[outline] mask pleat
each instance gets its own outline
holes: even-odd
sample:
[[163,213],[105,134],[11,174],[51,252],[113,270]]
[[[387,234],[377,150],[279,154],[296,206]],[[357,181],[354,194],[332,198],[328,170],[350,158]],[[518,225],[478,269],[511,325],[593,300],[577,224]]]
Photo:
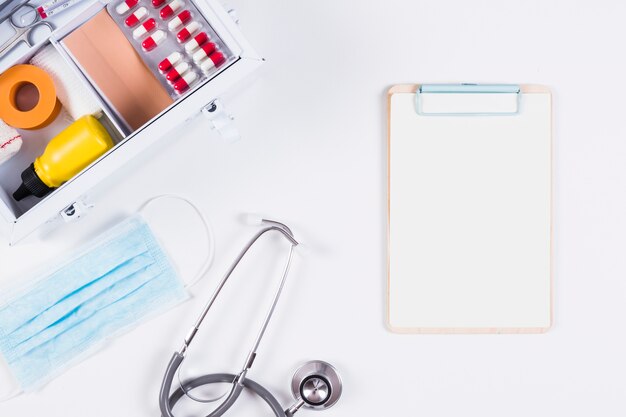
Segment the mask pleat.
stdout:
[[122,281],[116,283],[100,292],[97,297],[92,298],[70,310],[56,322],[47,327],[38,333],[23,341],[14,346],[11,351],[11,357],[6,357],[9,362],[16,359],[63,334],[75,326],[90,318],[99,311],[119,301],[129,294],[139,289],[153,279],[157,279],[159,275],[163,271],[157,271],[158,267],[153,264],[137,271]]
[[0,308],[0,337],[10,334],[20,327],[36,318],[40,314],[66,299],[74,296],[83,289],[106,276],[112,271],[136,257],[146,252],[147,248],[140,235],[134,235],[128,231],[122,235],[120,240],[105,242],[88,253],[80,256],[54,272],[44,280],[38,282],[29,292]]
[[171,272],[167,271],[157,278],[146,282],[134,291],[96,312],[88,318],[77,323],[52,339],[25,352],[9,364],[24,385],[35,385],[37,381],[55,375],[55,365],[60,363],[68,364],[83,351],[92,349],[106,339],[114,336],[130,327],[137,321],[145,318],[157,310],[169,308],[187,298],[187,294],[183,286],[178,285],[172,280]]
[[97,241],[47,277],[34,281],[29,290],[23,291],[0,309],[0,348],[12,372],[25,392],[36,389],[94,350],[106,339],[135,326],[147,317],[161,312],[187,298],[187,293],[175,270],[145,222],[136,216],[124,222],[99,237]]
[[139,272],[154,264],[154,260],[146,251],[138,256],[118,266],[107,274],[92,282],[88,285],[72,293],[72,297],[65,297],[49,308],[12,332],[7,335],[0,343],[10,349],[15,347],[26,341],[30,340],[44,330],[51,328],[58,324],[64,318],[69,317],[72,311],[77,311],[82,306],[89,303],[92,300],[96,300],[106,291],[110,291],[108,290],[121,280],[125,280]]

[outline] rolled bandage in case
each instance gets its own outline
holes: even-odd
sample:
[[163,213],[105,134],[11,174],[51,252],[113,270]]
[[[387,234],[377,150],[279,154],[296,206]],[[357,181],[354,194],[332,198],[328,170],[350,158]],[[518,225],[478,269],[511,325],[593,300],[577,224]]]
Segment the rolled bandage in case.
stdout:
[[44,196],[53,189],[58,187],[73,177],[115,145],[106,130],[95,117],[89,115],[81,118],[72,124],[51,140],[43,154],[36,159],[21,175],[22,183],[13,195],[14,199],[19,201],[29,195],[40,197]]
[[73,71],[67,64],[64,59],[54,46],[49,45],[36,54],[30,61],[31,64],[45,71],[53,80],[56,90],[56,94],[64,109],[69,113],[74,121],[85,115],[93,115],[97,117],[101,114],[102,110],[99,104],[92,93],[88,91],[83,82]]
[[22,143],[22,138],[20,134],[13,128],[9,126],[0,119],[0,165],[8,160],[14,156],[21,149]]

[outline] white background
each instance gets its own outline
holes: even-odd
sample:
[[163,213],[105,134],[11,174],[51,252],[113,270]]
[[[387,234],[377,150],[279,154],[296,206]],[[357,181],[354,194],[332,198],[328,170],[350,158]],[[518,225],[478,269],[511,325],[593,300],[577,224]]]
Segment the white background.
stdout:
[[[624,334],[626,283],[626,232],[624,184],[626,177],[624,20],[626,5],[616,1],[379,1],[235,1],[244,31],[269,62],[227,102],[245,139],[231,145],[208,131],[208,123],[200,118],[168,135],[168,145],[140,164],[132,175],[112,180],[114,184],[99,200],[96,210],[82,221],[45,235],[39,233],[16,247],[0,249],[3,286],[19,281],[25,271],[84,241],[130,213],[151,195],[173,191],[193,198],[214,224],[218,243],[216,261],[210,274],[194,288],[194,299],[108,344],[106,348],[46,386],[42,391],[0,404],[1,416],[158,416],[157,394],[164,367],[224,269],[254,229],[238,221],[238,212],[254,210],[289,223],[307,248],[297,258],[293,273],[250,376],[265,384],[287,404],[290,374],[302,360],[320,357],[338,366],[345,381],[344,399],[324,415],[525,416],[531,415],[622,416],[626,413],[626,338]],[[394,83],[455,81],[541,83],[553,88],[555,112],[555,320],[553,329],[542,335],[395,335],[385,329],[385,231],[386,89]],[[207,371],[237,370],[247,350],[242,344],[262,306],[248,301],[272,279],[249,268],[232,285],[219,308],[219,324],[213,315],[198,341],[199,360]],[[167,243],[185,276],[206,252],[191,215],[170,203],[150,210],[155,229],[168,234]],[[261,402],[247,400],[230,415],[269,415]],[[279,253],[267,246],[259,255],[271,257]]]

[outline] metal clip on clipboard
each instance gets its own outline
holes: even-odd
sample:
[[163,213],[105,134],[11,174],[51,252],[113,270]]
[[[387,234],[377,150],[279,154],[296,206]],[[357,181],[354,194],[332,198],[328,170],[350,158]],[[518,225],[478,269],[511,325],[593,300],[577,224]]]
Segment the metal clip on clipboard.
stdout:
[[426,116],[489,116],[502,115],[507,116],[519,114],[520,109],[521,89],[519,85],[509,84],[425,84],[418,87],[416,94],[416,110],[419,115]]

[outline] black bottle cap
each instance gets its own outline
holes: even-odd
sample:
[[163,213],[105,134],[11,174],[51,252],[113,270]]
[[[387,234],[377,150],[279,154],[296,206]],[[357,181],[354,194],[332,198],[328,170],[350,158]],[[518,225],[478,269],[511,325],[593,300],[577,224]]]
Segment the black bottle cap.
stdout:
[[22,183],[18,189],[13,194],[13,198],[17,201],[19,201],[30,195],[33,195],[37,197],[42,197],[49,193],[53,188],[47,186],[37,175],[34,168],[34,164],[32,164],[21,173]]

